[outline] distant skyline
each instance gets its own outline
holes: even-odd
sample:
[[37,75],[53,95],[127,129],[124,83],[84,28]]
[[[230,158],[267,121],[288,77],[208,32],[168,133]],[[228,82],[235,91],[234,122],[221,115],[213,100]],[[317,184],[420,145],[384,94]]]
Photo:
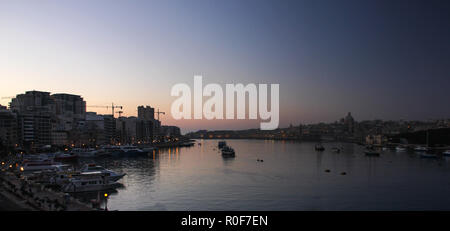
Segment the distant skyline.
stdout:
[[[167,113],[161,117],[163,124],[179,126],[184,132],[202,129],[243,129],[259,127],[259,121],[250,120],[228,121],[187,120],[177,121],[170,116],[170,106],[175,97],[170,97],[170,89],[176,83],[186,83],[192,86],[194,75],[202,75],[205,83],[276,83],[280,84],[280,128],[301,123],[331,122],[343,117],[350,111],[356,120],[377,119],[427,120],[450,117],[450,94],[446,91],[450,83],[450,3],[443,1],[284,1],[249,0],[245,1],[169,0],[165,1],[0,1],[0,97],[7,97],[33,90],[82,95],[89,105],[109,105],[113,102],[124,107],[124,116],[136,116],[138,105],[149,105]],[[102,114],[111,113],[105,109],[91,108]],[[7,105],[10,99],[0,99],[0,104]]]

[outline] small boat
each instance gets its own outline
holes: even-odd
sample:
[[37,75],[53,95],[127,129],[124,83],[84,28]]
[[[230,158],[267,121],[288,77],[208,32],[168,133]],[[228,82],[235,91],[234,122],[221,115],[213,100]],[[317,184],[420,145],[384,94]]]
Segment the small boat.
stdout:
[[422,158],[437,158],[437,155],[436,154],[426,153],[421,153],[420,156]]
[[416,148],[415,146],[414,151],[419,152],[425,152],[429,150],[427,147],[419,146],[417,147]]
[[219,141],[218,144],[218,148],[221,149],[225,147],[226,146],[226,142],[224,141]]
[[106,175],[109,181],[117,181],[126,175],[125,173],[121,174],[120,174],[108,169],[105,169],[104,167],[94,164],[85,164],[81,169],[81,173],[98,172],[99,172]]
[[396,149],[397,152],[401,152],[406,151],[406,148],[399,146],[397,146]]
[[228,146],[226,146],[222,148],[222,156],[225,157],[235,157],[235,153],[234,149]]
[[315,150],[318,151],[324,151],[325,149],[322,144],[316,144],[315,146]]
[[450,150],[447,150],[442,153],[444,156],[450,156]]
[[338,148],[337,147],[333,147],[332,150],[332,151],[336,153],[340,153],[341,150]]

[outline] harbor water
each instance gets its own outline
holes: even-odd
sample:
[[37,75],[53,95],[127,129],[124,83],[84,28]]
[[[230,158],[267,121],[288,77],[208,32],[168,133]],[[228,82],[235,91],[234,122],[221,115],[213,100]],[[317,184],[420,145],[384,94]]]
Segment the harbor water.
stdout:
[[[128,174],[120,181],[123,186],[110,193],[107,205],[109,210],[136,210],[140,211],[163,210],[193,211],[198,210],[450,210],[450,160],[440,156],[435,159],[421,158],[417,152],[398,152],[391,150],[382,151],[380,156],[365,156],[364,147],[349,143],[324,143],[325,151],[320,152],[314,150],[315,143],[303,142],[256,140],[226,140],[228,146],[234,147],[236,158],[223,158],[217,147],[219,140],[196,140],[201,144],[191,147],[164,149],[153,152],[144,157],[128,158],[80,159],[76,165],[80,166],[85,163],[94,162],[117,172],[122,172]],[[343,147],[340,153],[333,152],[332,147]],[[81,196],[95,198],[95,193]]]

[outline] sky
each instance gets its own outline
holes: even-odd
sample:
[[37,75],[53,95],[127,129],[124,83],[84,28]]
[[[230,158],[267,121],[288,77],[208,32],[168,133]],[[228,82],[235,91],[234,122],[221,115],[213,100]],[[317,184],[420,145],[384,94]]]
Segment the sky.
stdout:
[[[87,105],[122,105],[125,116],[135,116],[139,105],[149,105],[167,113],[160,118],[164,124],[181,126],[183,132],[201,129],[242,129],[259,127],[259,120],[174,120],[170,113],[171,103],[177,98],[170,95],[171,87],[179,82],[193,86],[193,75],[203,75],[203,84],[267,83],[280,85],[280,127],[302,123],[333,122],[351,112],[356,120],[377,119],[391,119],[418,120],[450,118],[448,87],[450,83],[450,4],[445,1],[351,1],[347,0],[331,1],[206,0],[124,1],[115,0],[47,1],[40,0],[20,1],[0,0],[0,97],[9,97],[31,90],[78,94],[85,98]],[[88,107],[88,111],[107,114],[110,110]],[[0,104],[7,105],[10,99],[2,98]]]

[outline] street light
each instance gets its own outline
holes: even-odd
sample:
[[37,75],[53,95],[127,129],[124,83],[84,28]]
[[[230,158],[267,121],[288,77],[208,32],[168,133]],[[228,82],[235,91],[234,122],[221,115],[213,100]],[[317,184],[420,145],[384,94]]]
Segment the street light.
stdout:
[[108,211],[107,207],[108,195],[107,193],[104,193],[105,201],[105,211]]

